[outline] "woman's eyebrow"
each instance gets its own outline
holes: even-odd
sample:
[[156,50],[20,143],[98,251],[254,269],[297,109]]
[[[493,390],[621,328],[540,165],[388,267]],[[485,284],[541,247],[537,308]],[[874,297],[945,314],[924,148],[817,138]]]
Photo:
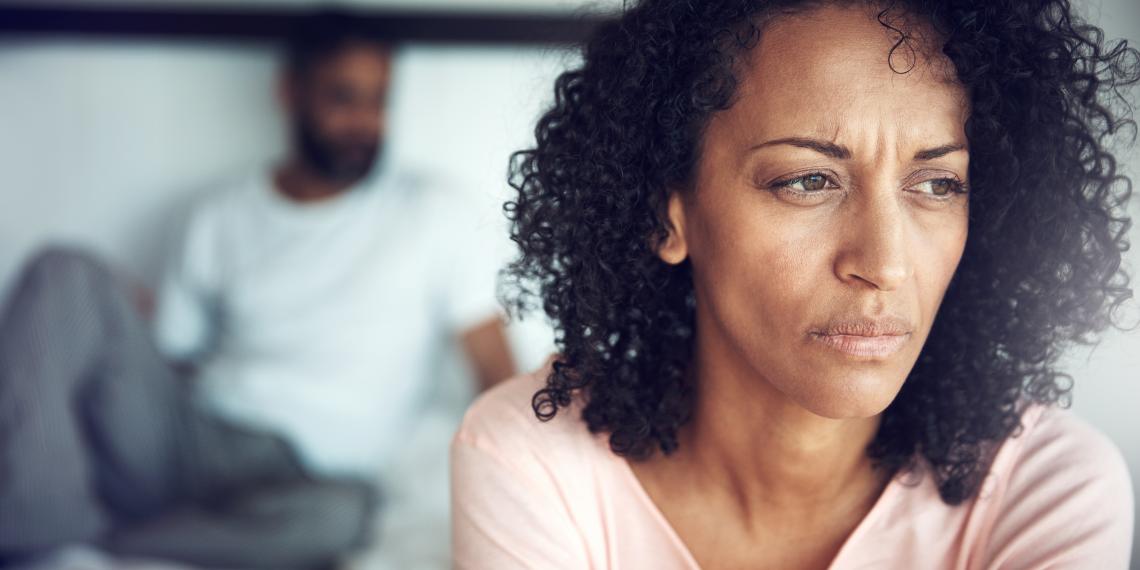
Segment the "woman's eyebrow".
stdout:
[[789,145],[812,150],[835,159],[844,160],[850,159],[852,155],[851,151],[845,147],[828,141],[801,137],[788,137],[763,142],[753,146],[750,150],[754,150],[765,147],[779,145]]
[[[787,137],[763,142],[753,146],[750,150],[754,150],[765,147],[779,145],[788,145],[812,150],[829,157],[841,160],[846,160],[852,158],[852,153],[847,147],[825,140],[800,137]],[[966,150],[966,145],[959,143],[950,143],[927,149],[921,150],[915,153],[914,160],[919,161],[929,161],[956,152]]]
[[929,149],[919,151],[914,155],[914,160],[921,161],[931,160],[959,151],[963,151],[967,149],[966,144],[954,143],[939,146]]

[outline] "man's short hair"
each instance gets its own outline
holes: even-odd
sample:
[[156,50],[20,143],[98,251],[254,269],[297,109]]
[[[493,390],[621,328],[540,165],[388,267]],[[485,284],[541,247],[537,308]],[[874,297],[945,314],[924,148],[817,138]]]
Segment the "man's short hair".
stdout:
[[286,40],[285,53],[285,64],[288,71],[295,76],[302,77],[308,74],[313,67],[335,55],[350,45],[362,43],[373,44],[379,49],[388,48],[369,27],[364,19],[346,12],[334,10],[323,10],[298,18],[292,27]]

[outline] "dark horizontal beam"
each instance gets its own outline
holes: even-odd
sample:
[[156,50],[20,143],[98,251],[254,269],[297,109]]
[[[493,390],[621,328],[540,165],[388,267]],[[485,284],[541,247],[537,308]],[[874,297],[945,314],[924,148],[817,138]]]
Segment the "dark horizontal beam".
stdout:
[[[306,11],[289,9],[241,9],[184,7],[114,7],[100,8],[69,6],[38,6],[0,6],[0,38],[19,37],[67,36],[238,41],[255,40],[272,41],[281,38]],[[574,44],[582,42],[605,17],[597,14],[570,15],[486,12],[355,10],[351,12],[381,39],[394,43],[531,44]]]

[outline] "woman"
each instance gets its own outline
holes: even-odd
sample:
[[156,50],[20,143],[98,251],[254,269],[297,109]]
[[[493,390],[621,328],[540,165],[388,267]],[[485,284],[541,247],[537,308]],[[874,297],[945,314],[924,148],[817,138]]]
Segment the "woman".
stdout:
[[1103,48],[1099,30],[1080,24],[1066,1],[818,2],[646,0],[597,32],[580,67],[558,78],[555,105],[538,122],[536,147],[517,156],[512,181],[519,195],[507,207],[521,255],[509,271],[527,291],[515,304],[522,309],[537,297],[555,325],[560,352],[546,370],[510,381],[473,405],[453,443],[454,557],[462,568],[1126,568],[1133,520],[1131,488],[1121,455],[1105,437],[1054,404],[1064,402],[1070,385],[1054,363],[1065,344],[1094,341],[1130,294],[1120,266],[1129,183],[1117,172],[1108,137],[1124,124],[1122,90],[1138,81],[1137,52],[1123,45]]

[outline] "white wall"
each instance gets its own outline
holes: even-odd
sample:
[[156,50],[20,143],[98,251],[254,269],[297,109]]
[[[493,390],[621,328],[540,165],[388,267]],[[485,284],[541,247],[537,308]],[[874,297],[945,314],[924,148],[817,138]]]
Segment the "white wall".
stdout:
[[271,156],[281,148],[281,131],[266,90],[272,76],[272,55],[268,50],[168,45],[30,42],[0,44],[0,212],[0,282],[6,281],[15,265],[31,248],[50,238],[79,242],[119,259],[146,281],[153,281],[161,240],[154,239],[178,208],[210,178]]
[[[45,241],[64,239],[88,246],[117,261],[147,284],[153,282],[166,228],[186,202],[221,176],[266,161],[281,152],[283,131],[271,95],[274,55],[263,47],[147,42],[6,41],[0,44],[0,296],[22,258]],[[498,208],[507,191],[504,182],[507,153],[526,144],[539,109],[548,100],[553,76],[573,56],[563,52],[525,49],[416,48],[403,53],[399,62],[393,137],[395,158],[432,166],[467,184],[462,190],[479,197],[486,207],[476,214],[488,220],[489,231],[502,222]],[[1075,410],[1115,440],[1129,462],[1136,490],[1140,483],[1140,333],[1112,333],[1092,355],[1077,350],[1069,361],[1076,380]],[[1130,0],[1103,0],[1099,17],[1111,37],[1128,37],[1133,45],[1140,45],[1140,4]],[[549,346],[549,333],[538,323],[512,331],[525,367],[537,363]],[[1131,269],[1140,269],[1140,224],[1132,231]],[[1134,150],[1127,158],[1129,172],[1140,176],[1140,154]],[[1140,526],[1133,559],[1140,568]],[[1140,197],[1133,202],[1132,213],[1140,221]]]
[[[1069,369],[1074,377],[1073,407],[1077,413],[1109,435],[1124,453],[1132,475],[1134,494],[1134,510],[1138,520],[1133,541],[1132,567],[1140,570],[1140,415],[1136,412],[1140,401],[1140,329],[1129,333],[1111,331],[1098,348],[1074,350],[1068,357]],[[1131,46],[1140,47],[1140,3],[1133,0],[1103,0],[1084,3],[1089,20],[1100,23],[1108,37],[1127,39]],[[1140,145],[1120,156],[1126,173],[1134,180],[1137,193],[1132,200],[1130,212],[1135,224],[1130,234],[1133,249],[1129,252],[1126,266],[1133,277],[1132,288],[1140,294],[1140,173]],[[1140,299],[1134,299],[1129,305],[1127,312],[1134,322],[1140,322]],[[1140,92],[1133,99],[1134,108]],[[1140,107],[1135,115],[1140,116]]]

